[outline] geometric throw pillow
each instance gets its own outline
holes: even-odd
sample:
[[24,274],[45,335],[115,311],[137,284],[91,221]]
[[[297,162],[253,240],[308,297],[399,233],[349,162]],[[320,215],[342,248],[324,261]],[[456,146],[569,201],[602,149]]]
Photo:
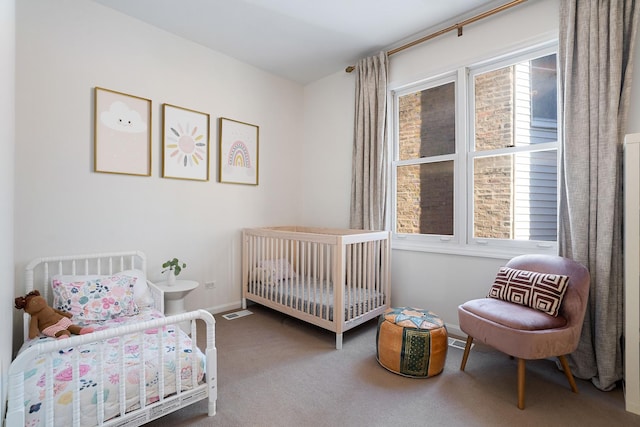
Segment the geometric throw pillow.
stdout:
[[72,314],[74,318],[89,321],[102,321],[117,317],[137,315],[139,311],[134,298],[134,288],[137,278],[125,275],[99,276],[87,277],[83,280],[77,277],[72,281],[66,281],[63,277],[57,276],[52,277],[52,286],[54,298],[53,307],[59,310],[66,311]]
[[530,307],[546,313],[555,317],[557,316],[568,284],[568,276],[520,270],[505,267],[501,267],[491,288],[487,296],[491,298],[499,299]]

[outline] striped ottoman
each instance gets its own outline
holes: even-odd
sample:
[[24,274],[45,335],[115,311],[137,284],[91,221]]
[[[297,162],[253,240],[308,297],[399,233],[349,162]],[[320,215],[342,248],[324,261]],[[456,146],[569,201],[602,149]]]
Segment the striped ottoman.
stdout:
[[426,310],[408,307],[390,308],[379,316],[376,340],[376,356],[379,363],[385,368],[400,375],[417,378],[426,378],[440,374],[444,368],[448,344],[448,336],[445,324],[437,315]]

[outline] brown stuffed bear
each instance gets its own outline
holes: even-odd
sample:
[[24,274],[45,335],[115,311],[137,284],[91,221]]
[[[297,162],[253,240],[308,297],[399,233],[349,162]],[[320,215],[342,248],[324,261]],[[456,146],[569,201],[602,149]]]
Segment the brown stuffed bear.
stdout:
[[72,334],[80,335],[93,332],[93,328],[89,327],[82,327],[72,324],[70,319],[72,316],[70,313],[58,310],[49,306],[44,298],[40,294],[38,290],[30,291],[25,297],[19,297],[15,299],[15,308],[22,309],[31,316],[29,327],[29,338],[33,339],[41,332],[47,336],[58,338],[67,338]]

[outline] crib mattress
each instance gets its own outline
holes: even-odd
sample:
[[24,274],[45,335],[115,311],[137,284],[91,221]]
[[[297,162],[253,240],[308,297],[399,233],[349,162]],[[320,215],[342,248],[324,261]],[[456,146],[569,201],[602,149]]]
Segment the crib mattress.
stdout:
[[[176,373],[180,376],[180,390],[192,389],[192,374],[199,384],[203,379],[205,370],[205,358],[200,350],[192,351],[191,339],[177,325],[169,325],[158,330],[151,330],[110,339],[101,345],[96,343],[84,345],[76,349],[71,348],[50,356],[54,378],[53,397],[56,425],[65,426],[72,425],[74,389],[72,379],[74,353],[80,352],[79,358],[81,425],[86,426],[96,425],[98,391],[101,383],[103,393],[105,421],[120,414],[121,406],[119,394],[122,386],[126,389],[125,413],[140,407],[140,381],[144,381],[144,388],[146,392],[146,405],[160,400],[159,369],[164,369],[164,395],[168,396],[176,392]],[[41,355],[24,375],[26,425],[32,427],[44,425],[47,417],[45,406],[45,393],[47,357]],[[164,317],[156,309],[145,309],[135,316],[118,318],[92,325],[97,331]],[[44,340],[53,338],[40,337],[24,343],[20,352]],[[124,373],[119,362],[121,347],[124,343]],[[155,336],[158,331],[164,337],[160,346]],[[196,373],[192,372],[192,359],[196,357]],[[144,361],[144,375],[140,371],[140,361]],[[97,355],[103,351],[102,360]]]
[[[304,284],[299,278],[294,277],[269,283],[258,281],[249,282],[248,289],[249,293],[326,320],[333,321],[334,315],[334,293],[333,284],[325,280],[320,280],[312,278],[305,278]],[[385,304],[385,296],[383,292],[373,290],[351,287],[346,287],[343,303],[345,319],[352,319],[367,313]]]

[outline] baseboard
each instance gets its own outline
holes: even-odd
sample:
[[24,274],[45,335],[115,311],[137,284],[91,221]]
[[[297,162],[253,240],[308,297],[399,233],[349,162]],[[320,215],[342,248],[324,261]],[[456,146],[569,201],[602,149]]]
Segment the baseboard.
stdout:
[[457,324],[446,324],[447,331],[449,336],[451,336],[466,340],[467,336],[467,334],[463,332]]
[[[230,311],[235,310],[243,308],[242,307],[241,301],[238,301],[230,303],[206,308],[204,309],[208,311],[213,315]],[[460,328],[458,324],[446,324],[447,331],[449,336],[453,337],[458,338],[464,341],[467,337],[467,334],[463,332]]]
[[241,301],[236,301],[238,302],[234,302],[226,304],[206,308],[204,309],[208,311],[213,315],[241,308]]

